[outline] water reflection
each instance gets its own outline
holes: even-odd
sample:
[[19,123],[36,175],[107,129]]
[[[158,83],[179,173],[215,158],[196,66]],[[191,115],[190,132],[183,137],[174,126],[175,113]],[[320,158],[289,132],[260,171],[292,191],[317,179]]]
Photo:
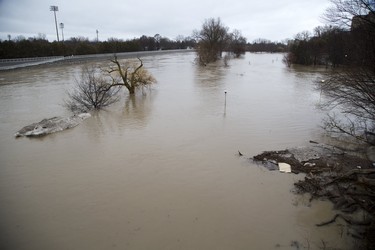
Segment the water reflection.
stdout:
[[[118,124],[122,123],[124,128],[128,128],[141,129],[145,127],[151,114],[153,105],[154,98],[157,93],[151,90],[143,90],[143,93],[135,95],[125,97],[125,104],[123,110],[123,121]],[[132,122],[125,122],[130,121]]]

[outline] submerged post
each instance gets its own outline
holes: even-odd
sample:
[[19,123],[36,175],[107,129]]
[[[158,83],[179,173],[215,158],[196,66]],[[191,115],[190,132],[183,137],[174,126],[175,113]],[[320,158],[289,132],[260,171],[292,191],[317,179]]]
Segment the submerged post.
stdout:
[[223,92],[225,93],[225,97],[224,108],[224,115],[226,115],[226,101],[227,91]]

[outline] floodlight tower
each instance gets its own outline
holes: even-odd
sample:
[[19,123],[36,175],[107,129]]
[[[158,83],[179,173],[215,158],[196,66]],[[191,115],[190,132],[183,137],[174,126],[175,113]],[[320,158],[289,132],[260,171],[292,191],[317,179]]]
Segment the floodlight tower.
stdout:
[[64,27],[64,23],[60,23],[59,25],[61,30],[62,36],[62,40],[64,43],[64,35],[63,31]]
[[55,23],[57,36],[57,40],[59,43],[59,37],[58,28],[57,24],[56,11],[58,11],[58,6],[50,6],[50,11],[53,11],[54,13]]

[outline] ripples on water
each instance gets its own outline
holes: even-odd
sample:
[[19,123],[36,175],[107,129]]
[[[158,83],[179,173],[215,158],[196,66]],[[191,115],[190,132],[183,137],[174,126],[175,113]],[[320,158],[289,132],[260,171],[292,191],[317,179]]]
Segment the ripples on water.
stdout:
[[[319,125],[322,115],[315,107],[320,98],[312,83],[320,73],[302,68],[287,69],[281,62],[282,54],[247,54],[244,58],[231,60],[228,67],[218,64],[201,67],[194,65],[194,53],[177,54],[143,57],[145,66],[159,82],[150,89],[130,99],[125,92],[122,101],[96,114],[76,128],[38,139],[13,139],[13,134],[21,127],[48,117],[69,115],[62,105],[67,91],[71,88],[83,65],[56,65],[5,72],[0,72],[0,143],[0,192],[1,246],[13,249],[271,249],[277,246],[288,248],[292,241],[297,241],[306,248],[317,249],[324,244],[345,249],[349,241],[338,227],[315,228],[314,224],[332,218],[330,203],[316,202],[309,206],[305,198],[291,194],[292,183],[304,176],[269,172],[246,159],[262,151],[302,145],[312,139],[319,139]],[[99,61],[95,65],[106,66],[109,61]],[[247,157],[238,158],[238,149]]]

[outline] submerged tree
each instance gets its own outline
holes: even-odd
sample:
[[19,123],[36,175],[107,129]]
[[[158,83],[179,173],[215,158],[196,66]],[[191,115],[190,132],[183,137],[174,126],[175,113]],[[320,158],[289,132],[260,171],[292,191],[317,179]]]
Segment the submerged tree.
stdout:
[[320,88],[327,98],[321,107],[325,108],[338,110],[345,116],[341,119],[334,115],[329,115],[325,122],[325,129],[330,132],[348,135],[353,137],[358,140],[374,145],[375,143],[373,136],[375,132],[375,74],[363,68],[355,68],[355,69],[343,71],[330,76],[328,80],[320,82]]
[[138,58],[140,65],[133,61],[127,61],[123,66],[118,60],[116,56],[110,61],[115,64],[107,69],[91,68],[84,68],[80,79],[76,81],[76,87],[73,91],[68,93],[68,99],[65,103],[65,106],[74,112],[86,112],[93,109],[101,109],[119,100],[118,92],[120,91],[121,87],[126,87],[130,95],[134,95],[137,88],[144,88],[157,81],[155,79],[145,68],[144,70],[142,60]]
[[143,64],[142,60],[138,57],[139,64],[133,61],[128,61],[123,65],[119,62],[116,56],[113,57],[115,58],[110,61],[115,65],[108,68],[110,69],[104,70],[108,73],[112,80],[111,87],[122,86],[126,87],[131,95],[135,94],[135,90],[138,88],[144,88],[156,82],[156,80],[147,70],[143,68]]
[[237,58],[246,53],[246,44],[247,42],[245,37],[243,37],[241,31],[237,30],[234,30],[229,36],[229,41],[230,41],[228,50]]
[[68,100],[65,101],[65,106],[74,113],[79,112],[87,112],[93,109],[101,109],[111,104],[115,103],[119,99],[117,95],[120,89],[119,87],[112,87],[112,83],[111,79],[105,78],[97,68],[91,67],[92,68],[85,67],[82,71],[81,78],[76,80],[76,85],[72,92],[68,92]]
[[197,49],[198,59],[201,64],[206,64],[217,60],[222,57],[222,53],[228,44],[229,38],[228,32],[229,28],[223,25],[220,18],[215,19],[211,18],[204,21],[201,31],[194,31],[194,36],[197,41]]

